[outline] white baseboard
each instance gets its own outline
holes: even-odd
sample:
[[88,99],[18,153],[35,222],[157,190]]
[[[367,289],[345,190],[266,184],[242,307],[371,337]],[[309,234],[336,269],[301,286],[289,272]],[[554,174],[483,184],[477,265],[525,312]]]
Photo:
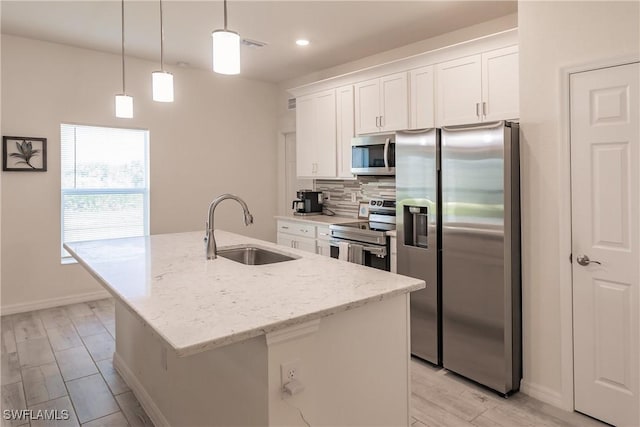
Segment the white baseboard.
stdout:
[[13,304],[0,307],[0,311],[1,315],[6,315],[20,313],[72,304],[107,298],[112,296],[105,290],[91,292],[61,297],[46,299],[23,303]]
[[113,359],[113,365],[116,370],[121,376],[125,382],[131,389],[145,411],[153,423],[155,427],[171,427],[169,423],[149,395],[143,386],[129,369],[118,354],[117,352],[114,352]]
[[529,382],[523,379],[520,386],[520,391],[525,394],[531,397],[564,410],[572,411],[574,408],[567,408],[561,393],[541,385]]

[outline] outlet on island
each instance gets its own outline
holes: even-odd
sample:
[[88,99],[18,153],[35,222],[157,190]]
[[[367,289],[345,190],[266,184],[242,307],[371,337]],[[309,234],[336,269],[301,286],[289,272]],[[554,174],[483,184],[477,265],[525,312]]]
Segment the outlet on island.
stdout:
[[284,396],[291,396],[299,393],[304,390],[304,386],[301,380],[301,361],[298,359],[281,364],[281,384]]

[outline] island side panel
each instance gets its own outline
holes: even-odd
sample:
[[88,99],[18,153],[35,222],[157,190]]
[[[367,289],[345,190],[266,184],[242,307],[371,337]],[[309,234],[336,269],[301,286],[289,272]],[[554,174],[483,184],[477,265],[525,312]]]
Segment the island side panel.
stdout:
[[130,312],[120,303],[116,301],[116,353],[114,357],[114,364],[152,419],[156,427],[196,425],[219,426],[263,426],[268,424],[267,365],[267,349],[264,336],[258,337],[194,355],[178,358],[170,347],[136,316]]
[[[303,420],[295,407],[300,409],[310,425],[351,425],[408,426],[410,422],[410,381],[409,294],[405,294],[321,318],[316,330],[282,341],[271,337],[284,332],[280,330],[267,336],[269,364],[269,426],[281,425],[304,426]],[[286,403],[282,398],[280,370],[281,364],[299,359],[301,370],[301,380],[305,388],[300,394],[287,398]]]

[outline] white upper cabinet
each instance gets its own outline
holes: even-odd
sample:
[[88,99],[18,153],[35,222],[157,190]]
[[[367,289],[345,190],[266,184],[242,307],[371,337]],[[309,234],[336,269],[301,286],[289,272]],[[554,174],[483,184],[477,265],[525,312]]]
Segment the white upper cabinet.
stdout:
[[297,98],[296,113],[296,160],[297,176],[301,178],[332,178],[336,176],[336,105],[335,90],[329,90]]
[[380,111],[380,82],[378,78],[364,82],[355,84],[355,129],[357,134],[375,133],[380,131],[379,123]]
[[381,92],[380,98],[381,112],[380,126],[382,131],[393,131],[407,129],[409,124],[408,119],[408,90],[407,73],[404,72],[380,78]]
[[314,104],[312,96],[299,97],[296,101],[296,173],[298,177],[308,177],[313,175],[315,157],[315,143],[313,135],[313,129],[315,125]]
[[473,123],[480,121],[480,112],[482,92],[481,65],[481,55],[475,55],[437,64],[437,123],[441,126]]
[[316,111],[317,118],[315,131],[316,139],[316,171],[315,176],[319,178],[322,177],[331,178],[336,176],[336,105],[335,90],[330,90],[318,95],[316,99],[317,108]]
[[436,91],[437,105],[437,122],[439,126],[466,124],[487,121],[514,119],[519,117],[518,56],[518,46],[511,46],[506,48],[497,49],[480,54],[445,62],[437,65]]
[[337,150],[337,178],[353,178],[351,171],[351,161],[352,157],[351,140],[355,135],[354,106],[354,93],[353,86],[350,85],[341,87],[336,90]]
[[408,96],[407,73],[403,72],[355,84],[355,134],[364,134],[405,129],[408,127]]
[[495,50],[482,54],[482,69],[483,113],[485,121],[491,121],[507,119],[515,119],[519,117],[519,71],[518,46],[513,46]]
[[409,129],[422,129],[435,127],[435,107],[434,84],[434,66],[428,66],[410,71],[410,118]]

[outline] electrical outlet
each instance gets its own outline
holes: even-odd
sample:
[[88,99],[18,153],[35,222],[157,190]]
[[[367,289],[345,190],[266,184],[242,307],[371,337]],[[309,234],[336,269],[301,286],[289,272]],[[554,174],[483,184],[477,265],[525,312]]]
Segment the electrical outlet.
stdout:
[[281,385],[283,386],[293,380],[301,381],[301,363],[299,359],[297,359],[292,361],[281,364]]

